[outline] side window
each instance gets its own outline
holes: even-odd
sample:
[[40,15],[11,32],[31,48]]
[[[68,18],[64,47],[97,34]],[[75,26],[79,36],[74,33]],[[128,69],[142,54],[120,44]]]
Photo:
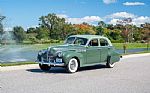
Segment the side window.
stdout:
[[100,39],[100,46],[108,46],[108,44],[107,40],[103,39]]
[[89,46],[99,46],[98,43],[98,39],[94,39],[89,42]]

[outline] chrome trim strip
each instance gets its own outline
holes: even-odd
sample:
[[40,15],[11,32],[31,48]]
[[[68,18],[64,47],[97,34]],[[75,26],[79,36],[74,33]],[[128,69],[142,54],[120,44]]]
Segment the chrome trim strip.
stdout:
[[60,63],[54,62],[55,63],[50,62],[46,62],[48,63],[41,61],[35,61],[38,62],[40,64],[46,64],[50,66],[50,65],[55,66],[65,66],[65,64],[64,63]]

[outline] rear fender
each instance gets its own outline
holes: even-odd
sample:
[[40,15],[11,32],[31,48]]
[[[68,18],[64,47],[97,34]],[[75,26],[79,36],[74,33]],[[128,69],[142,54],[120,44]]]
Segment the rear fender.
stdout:
[[118,62],[120,59],[120,54],[115,51],[111,51],[108,55],[108,57],[111,57],[110,61],[113,62],[111,63]]

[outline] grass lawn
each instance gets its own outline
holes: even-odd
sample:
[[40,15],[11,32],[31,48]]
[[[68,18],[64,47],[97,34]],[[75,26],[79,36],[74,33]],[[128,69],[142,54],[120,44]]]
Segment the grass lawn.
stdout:
[[[131,49],[140,48],[147,48],[147,44],[143,43],[127,43],[127,49]],[[123,43],[113,43],[113,46],[117,49],[123,49]],[[149,47],[150,49],[150,45],[149,43]]]

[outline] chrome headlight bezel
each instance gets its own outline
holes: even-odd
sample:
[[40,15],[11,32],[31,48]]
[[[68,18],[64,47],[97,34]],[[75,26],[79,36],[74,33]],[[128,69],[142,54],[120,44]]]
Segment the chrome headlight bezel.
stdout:
[[45,50],[40,50],[38,53],[38,55],[41,55],[45,53],[47,51]]
[[38,53],[38,55],[42,55],[42,51],[40,50]]
[[62,57],[63,56],[62,51],[59,51],[56,53],[58,57]]

